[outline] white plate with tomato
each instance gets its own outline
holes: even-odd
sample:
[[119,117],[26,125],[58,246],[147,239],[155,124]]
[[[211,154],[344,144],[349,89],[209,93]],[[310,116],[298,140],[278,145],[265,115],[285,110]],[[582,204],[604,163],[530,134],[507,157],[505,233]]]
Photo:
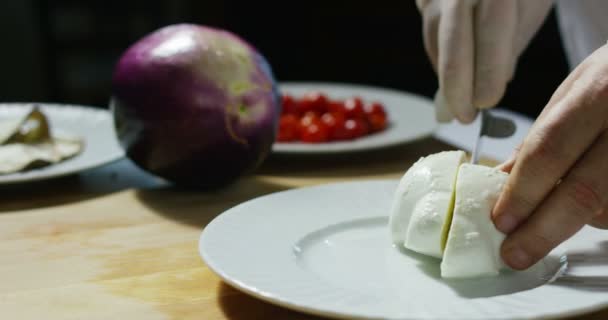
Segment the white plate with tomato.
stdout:
[[277,140],[273,146],[273,152],[286,154],[311,153],[337,153],[357,151],[364,151],[393,146],[406,143],[430,136],[436,128],[436,124],[432,100],[418,95],[390,89],[350,84],[312,83],[283,83],[280,87],[282,98],[282,109]]

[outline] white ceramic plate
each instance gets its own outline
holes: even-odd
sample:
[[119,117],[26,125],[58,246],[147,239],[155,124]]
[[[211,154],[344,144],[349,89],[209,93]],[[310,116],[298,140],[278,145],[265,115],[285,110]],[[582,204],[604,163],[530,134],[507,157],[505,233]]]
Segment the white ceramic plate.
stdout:
[[199,247],[202,257],[208,266],[228,283],[245,292],[268,302],[312,314],[342,318],[383,319],[523,319],[572,315],[608,305],[608,288],[577,287],[544,280],[555,274],[561,265],[556,253],[565,250],[597,250],[598,244],[607,245],[605,234],[591,228],[585,229],[527,272],[505,272],[498,277],[474,280],[444,281],[439,276],[439,261],[397,249],[390,243],[387,227],[387,214],[397,180],[342,183],[297,189],[264,196],[241,204],[220,215],[207,226],[201,236]]
[[[52,131],[56,130],[77,135],[83,138],[85,146],[82,152],[73,158],[53,165],[8,175],[0,175],[0,184],[20,183],[46,179],[75,173],[102,165],[122,158],[124,154],[116,139],[111,116],[108,111],[84,106],[37,103],[41,108],[42,112],[48,117]],[[0,107],[0,118],[8,118],[24,114],[23,110],[32,106],[32,103],[2,103]]]
[[358,96],[369,102],[378,101],[383,103],[387,111],[389,119],[389,127],[384,131],[354,140],[342,142],[332,142],[320,144],[292,143],[274,143],[272,152],[279,153],[334,153],[369,150],[397,145],[415,140],[431,135],[435,129],[436,125],[432,101],[424,97],[394,90],[358,85],[319,83],[285,83],[280,86],[281,92],[290,94],[299,97],[310,91],[321,91],[333,99],[343,99]]

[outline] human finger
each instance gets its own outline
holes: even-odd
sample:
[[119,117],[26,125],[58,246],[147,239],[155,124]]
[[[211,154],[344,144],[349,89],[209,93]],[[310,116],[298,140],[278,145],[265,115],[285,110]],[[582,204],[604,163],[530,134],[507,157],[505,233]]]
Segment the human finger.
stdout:
[[473,84],[473,60],[474,56],[473,39],[473,10],[468,1],[445,1],[439,26],[438,39],[438,68],[439,86],[447,107],[461,123],[470,123],[475,119],[476,111],[472,104]]
[[507,264],[516,269],[526,269],[544,257],[555,247],[573,235],[585,225],[600,217],[605,218],[608,205],[608,182],[605,178],[608,174],[608,164],[605,160],[605,156],[608,152],[608,134],[604,132],[562,180],[530,218],[504,240],[502,251],[503,259]]
[[513,55],[515,50],[514,45],[515,33],[517,29],[517,8],[511,1],[497,0],[485,0],[480,2],[475,12],[475,65],[473,105],[478,108],[488,108],[493,107],[497,104],[504,94],[506,87],[511,75],[514,62]]
[[497,228],[505,233],[509,233],[516,228],[519,223],[528,217],[553,188],[558,180],[562,178],[580,156],[597,137],[602,130],[606,116],[601,99],[593,99],[589,97],[599,97],[597,91],[602,89],[593,83],[596,79],[594,73],[585,73],[573,83],[571,89],[565,97],[546,112],[542,119],[533,126],[526,138],[514,164],[508,181],[494,209],[493,215]]

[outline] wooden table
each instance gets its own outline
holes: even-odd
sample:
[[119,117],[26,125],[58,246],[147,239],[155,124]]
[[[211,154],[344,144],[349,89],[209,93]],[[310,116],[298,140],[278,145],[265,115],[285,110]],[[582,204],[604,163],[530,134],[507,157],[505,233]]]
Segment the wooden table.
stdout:
[[[269,159],[256,175],[245,178],[225,189],[209,193],[181,190],[169,187],[139,172],[127,160],[77,176],[39,183],[0,188],[0,319],[297,319],[319,319],[268,304],[241,293],[225,284],[205,266],[198,255],[197,246],[199,236],[206,224],[221,212],[243,201],[265,194],[296,187],[355,179],[398,178],[420,156],[452,148],[435,140],[428,139],[408,145],[374,153],[335,157],[276,157]],[[579,318],[584,319],[608,319],[608,309]]]

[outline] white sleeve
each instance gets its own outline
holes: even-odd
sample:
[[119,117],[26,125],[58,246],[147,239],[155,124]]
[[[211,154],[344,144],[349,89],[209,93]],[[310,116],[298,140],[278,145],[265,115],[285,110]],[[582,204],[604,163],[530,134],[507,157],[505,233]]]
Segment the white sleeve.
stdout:
[[571,70],[575,67],[583,60],[594,51],[605,44],[608,39],[608,1],[604,0],[559,0],[557,4],[557,16],[563,43]]

